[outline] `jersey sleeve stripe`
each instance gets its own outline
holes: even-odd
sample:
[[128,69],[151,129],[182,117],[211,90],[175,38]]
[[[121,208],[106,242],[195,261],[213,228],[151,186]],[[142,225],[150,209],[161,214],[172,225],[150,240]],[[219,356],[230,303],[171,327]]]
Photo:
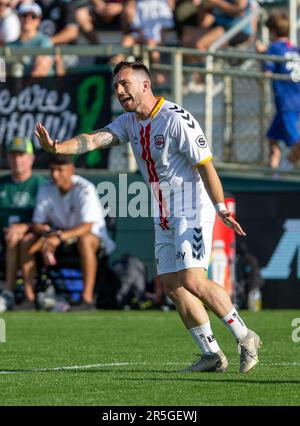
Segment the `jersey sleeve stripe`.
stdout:
[[213,156],[209,156],[209,157],[204,160],[203,160],[192,167],[196,168],[206,163],[207,162],[212,160],[213,158]]

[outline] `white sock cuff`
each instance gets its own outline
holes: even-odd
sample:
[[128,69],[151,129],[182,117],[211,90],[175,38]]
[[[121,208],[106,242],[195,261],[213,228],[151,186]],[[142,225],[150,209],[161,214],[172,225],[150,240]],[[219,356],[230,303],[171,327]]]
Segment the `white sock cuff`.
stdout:
[[231,311],[222,318],[222,321],[227,324],[228,321],[232,318],[234,314],[238,315],[238,314],[236,310],[234,306]]
[[209,320],[208,322],[198,326],[194,327],[188,330],[192,334],[198,332],[200,332],[204,334],[212,334],[211,325]]

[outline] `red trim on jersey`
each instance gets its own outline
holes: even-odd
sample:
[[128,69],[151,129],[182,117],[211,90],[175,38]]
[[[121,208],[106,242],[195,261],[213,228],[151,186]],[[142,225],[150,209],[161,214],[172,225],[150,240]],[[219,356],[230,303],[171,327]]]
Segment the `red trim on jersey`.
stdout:
[[[159,188],[159,181],[155,166],[155,163],[151,155],[150,146],[150,138],[151,122],[145,128],[141,125],[140,134],[140,141],[142,148],[142,157],[146,164],[147,169],[149,178],[149,184],[158,183],[158,198],[160,217],[160,225],[164,230],[169,229],[167,217],[163,216],[163,201],[162,192]],[[156,197],[156,184],[155,186],[154,194]]]

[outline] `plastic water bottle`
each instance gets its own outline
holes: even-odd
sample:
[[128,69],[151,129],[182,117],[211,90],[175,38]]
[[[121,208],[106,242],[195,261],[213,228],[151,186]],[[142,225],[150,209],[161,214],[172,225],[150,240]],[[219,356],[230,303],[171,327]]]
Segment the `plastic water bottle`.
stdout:
[[262,306],[262,300],[261,293],[260,289],[256,288],[254,289],[252,289],[248,294],[248,309],[252,311],[257,312],[261,310]]
[[211,279],[225,288],[226,275],[228,266],[228,258],[225,250],[225,246],[224,241],[220,240],[214,240],[213,245],[211,256]]

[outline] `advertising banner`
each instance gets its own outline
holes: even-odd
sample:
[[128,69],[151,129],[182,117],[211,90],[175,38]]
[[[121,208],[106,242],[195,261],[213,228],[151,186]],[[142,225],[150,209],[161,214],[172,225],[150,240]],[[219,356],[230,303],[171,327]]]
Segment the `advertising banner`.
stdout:
[[236,194],[237,206],[237,215],[247,234],[245,240],[251,252],[258,260],[262,277],[266,281],[262,290],[262,308],[300,308],[300,192],[249,192]]
[[[60,77],[34,78],[20,78],[8,77],[5,82],[0,82],[0,146],[2,159],[8,145],[14,136],[31,138],[34,143],[36,153],[39,154],[40,148],[37,140],[34,136],[34,130],[37,122],[42,122],[52,138],[56,138],[60,141],[72,137],[81,132],[89,132],[102,127],[111,121],[111,76],[110,72],[90,72],[70,74]],[[107,152],[98,150],[79,157],[78,161],[80,166],[95,167],[107,167]],[[42,161],[37,166],[44,167],[46,162]]]

